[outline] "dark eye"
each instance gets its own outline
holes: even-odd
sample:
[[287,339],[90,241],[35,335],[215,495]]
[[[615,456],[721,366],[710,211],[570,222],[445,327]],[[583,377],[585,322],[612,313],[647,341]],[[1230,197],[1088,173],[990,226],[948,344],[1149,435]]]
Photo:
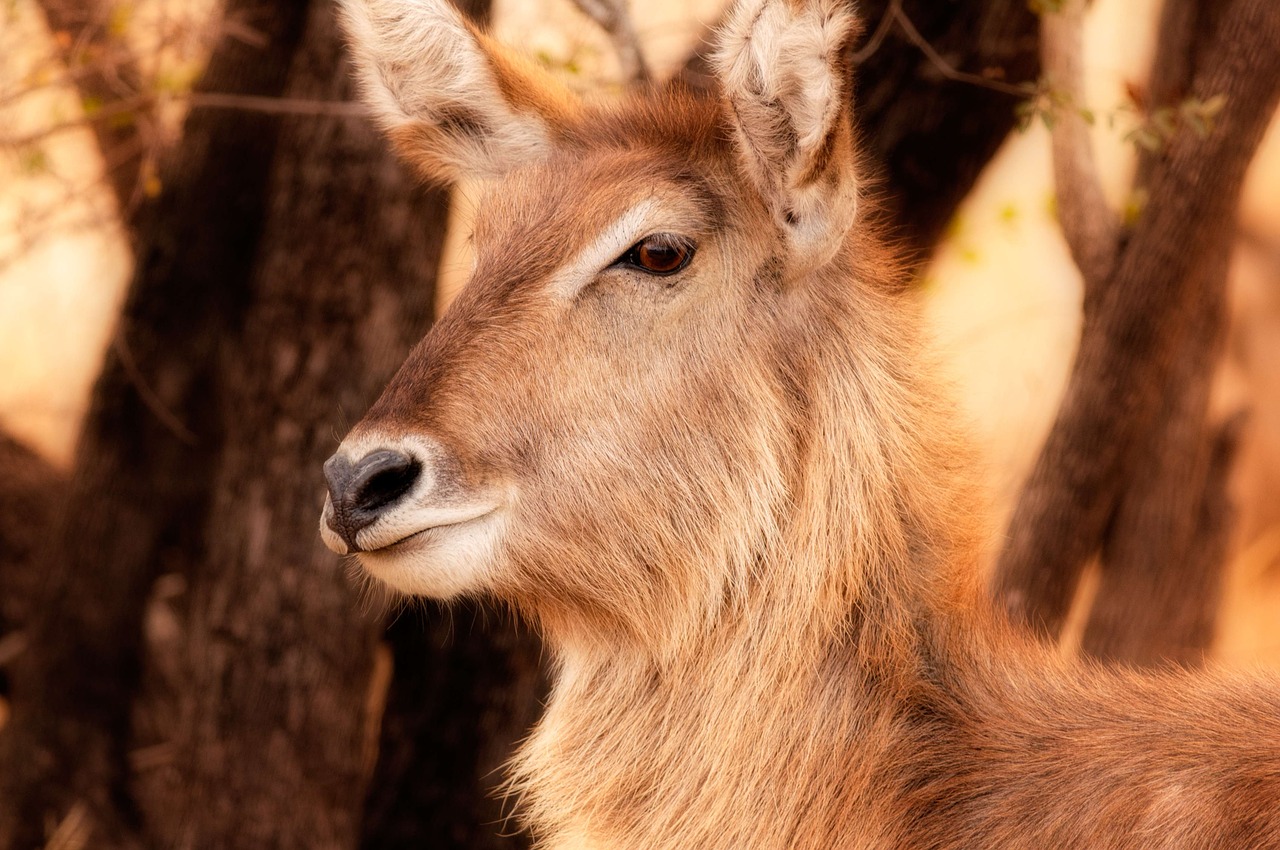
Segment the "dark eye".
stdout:
[[673,234],[653,234],[642,239],[634,245],[618,260],[616,264],[633,267],[650,274],[660,276],[672,275],[686,267],[695,253],[695,246],[688,240]]

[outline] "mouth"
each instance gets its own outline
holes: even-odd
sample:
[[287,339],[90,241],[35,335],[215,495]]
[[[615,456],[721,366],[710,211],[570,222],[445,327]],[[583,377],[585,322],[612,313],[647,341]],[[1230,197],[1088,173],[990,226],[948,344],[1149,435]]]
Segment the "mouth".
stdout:
[[326,502],[320,525],[321,538],[327,547],[338,554],[393,554],[436,541],[471,528],[493,517],[499,511],[495,505],[467,506],[457,508],[405,510],[384,518],[357,533],[354,541],[350,543],[331,526],[332,506]]
[[[445,521],[437,514],[427,523],[422,515],[401,518],[400,522],[381,528],[362,531],[353,550],[364,573],[399,593],[445,600],[463,594],[481,591],[491,584],[498,541],[502,535],[505,513],[500,506],[487,505],[482,509],[478,506],[465,514],[460,512]],[[346,546],[337,535],[333,534],[341,546]]]
[[473,526],[496,514],[496,507],[469,517],[422,528],[411,532],[389,542],[372,545],[362,543],[361,548],[354,550],[353,554],[391,554],[413,547],[417,544],[429,542],[436,538]]

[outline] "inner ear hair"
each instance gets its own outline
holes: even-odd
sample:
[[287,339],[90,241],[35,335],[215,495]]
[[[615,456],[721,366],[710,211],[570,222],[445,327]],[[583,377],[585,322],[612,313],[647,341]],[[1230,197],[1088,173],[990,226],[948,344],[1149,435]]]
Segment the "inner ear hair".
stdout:
[[851,50],[859,25],[843,0],[816,0],[807,4],[794,0],[759,0],[738,6],[725,28],[714,61],[735,128],[741,163],[789,234],[798,269],[806,269],[829,260],[851,225],[856,205],[856,181],[850,93]]
[[574,95],[547,72],[488,37],[445,0],[340,0],[342,15],[364,98],[404,159],[429,178],[450,182],[465,177],[496,177],[525,162],[545,156],[554,138],[564,134],[580,108]]

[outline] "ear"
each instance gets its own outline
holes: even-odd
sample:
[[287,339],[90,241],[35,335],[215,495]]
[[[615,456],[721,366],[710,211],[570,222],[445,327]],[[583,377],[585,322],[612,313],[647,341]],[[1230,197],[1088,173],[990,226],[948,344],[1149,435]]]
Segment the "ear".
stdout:
[[831,260],[855,219],[857,194],[850,94],[850,46],[859,26],[844,0],[745,0],[737,5],[721,35],[714,61],[735,133],[741,166],[764,197],[789,241],[792,268],[799,273]]
[[549,74],[494,42],[461,16],[447,0],[339,0],[340,11],[365,100],[401,155],[430,178],[453,181],[461,177],[496,177],[522,163],[546,156],[556,136],[563,134],[580,108],[577,99]]

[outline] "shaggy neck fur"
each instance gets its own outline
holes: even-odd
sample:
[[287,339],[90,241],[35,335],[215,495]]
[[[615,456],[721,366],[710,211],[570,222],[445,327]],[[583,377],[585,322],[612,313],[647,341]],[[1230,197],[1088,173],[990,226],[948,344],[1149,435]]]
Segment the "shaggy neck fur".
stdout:
[[763,543],[749,596],[698,638],[662,660],[639,653],[564,653],[546,717],[517,760],[513,782],[523,810],[548,848],[793,848],[830,846],[830,825],[875,809],[887,763],[899,758],[904,740],[919,733],[911,714],[920,705],[938,702],[928,677],[931,636],[921,631],[949,594],[966,592],[944,582],[944,568],[974,571],[954,529],[971,527],[972,518],[957,523],[957,454],[938,435],[942,411],[899,367],[914,359],[912,334],[895,333],[910,308],[885,288],[850,287],[850,277],[875,272],[846,258],[794,295],[793,315],[782,317],[780,335],[807,327],[807,363],[788,363],[788,372],[801,377],[807,420],[800,425],[789,509]]
[[[1073,663],[1015,633],[993,616],[975,589],[974,501],[962,471],[970,462],[949,435],[948,413],[904,366],[919,361],[908,332],[911,310],[883,288],[845,285],[844,295],[797,302],[796,322],[818,322],[806,383],[808,417],[793,481],[793,503],[764,550],[747,597],[674,653],[564,652],[546,716],[514,762],[511,789],[545,850],[970,850],[974,848],[1203,848],[1280,847],[1280,724],[1276,681],[1217,672],[1145,674]],[[846,280],[869,280],[861,245],[832,271]],[[840,293],[830,281],[808,292]]]
[[[722,106],[658,92],[611,122],[477,32],[444,0],[341,0],[366,98],[406,158],[428,176],[496,176],[511,193],[494,213],[506,223],[543,224],[502,244],[520,276],[478,276],[341,449],[352,463],[372,445],[410,450],[428,437],[480,481],[503,481],[531,457],[537,473],[521,481],[529,509],[485,545],[451,550],[472,566],[440,579],[430,553],[367,551],[363,559],[410,592],[493,594],[539,622],[556,654],[559,672],[546,716],[515,762],[512,788],[544,850],[969,850],[976,848],[1280,848],[1280,685],[1274,679],[1134,674],[1073,665],[1016,637],[977,602],[973,537],[983,526],[961,471],[971,465],[951,435],[951,413],[933,399],[913,337],[913,310],[888,283],[894,274],[863,226],[848,83],[855,22],[844,0],[739,0],[726,20],[714,60]],[[556,235],[590,229],[606,185],[667,186],[684,160],[726,192],[719,214],[699,217],[723,239],[722,277],[690,265],[688,300],[660,302],[623,288],[573,311],[550,308],[538,289],[555,270]],[[647,163],[557,192],[549,162],[581,177],[619,161],[611,148],[645,154]],[[387,507],[378,523],[409,522],[426,493]],[[614,335],[647,316],[675,337]],[[583,350],[615,350],[622,365],[586,368]],[[703,416],[666,431],[673,418],[700,406]],[[644,444],[670,449],[646,466]],[[465,491],[473,479],[456,472],[449,481]],[[542,386],[548,403],[528,403]]]

